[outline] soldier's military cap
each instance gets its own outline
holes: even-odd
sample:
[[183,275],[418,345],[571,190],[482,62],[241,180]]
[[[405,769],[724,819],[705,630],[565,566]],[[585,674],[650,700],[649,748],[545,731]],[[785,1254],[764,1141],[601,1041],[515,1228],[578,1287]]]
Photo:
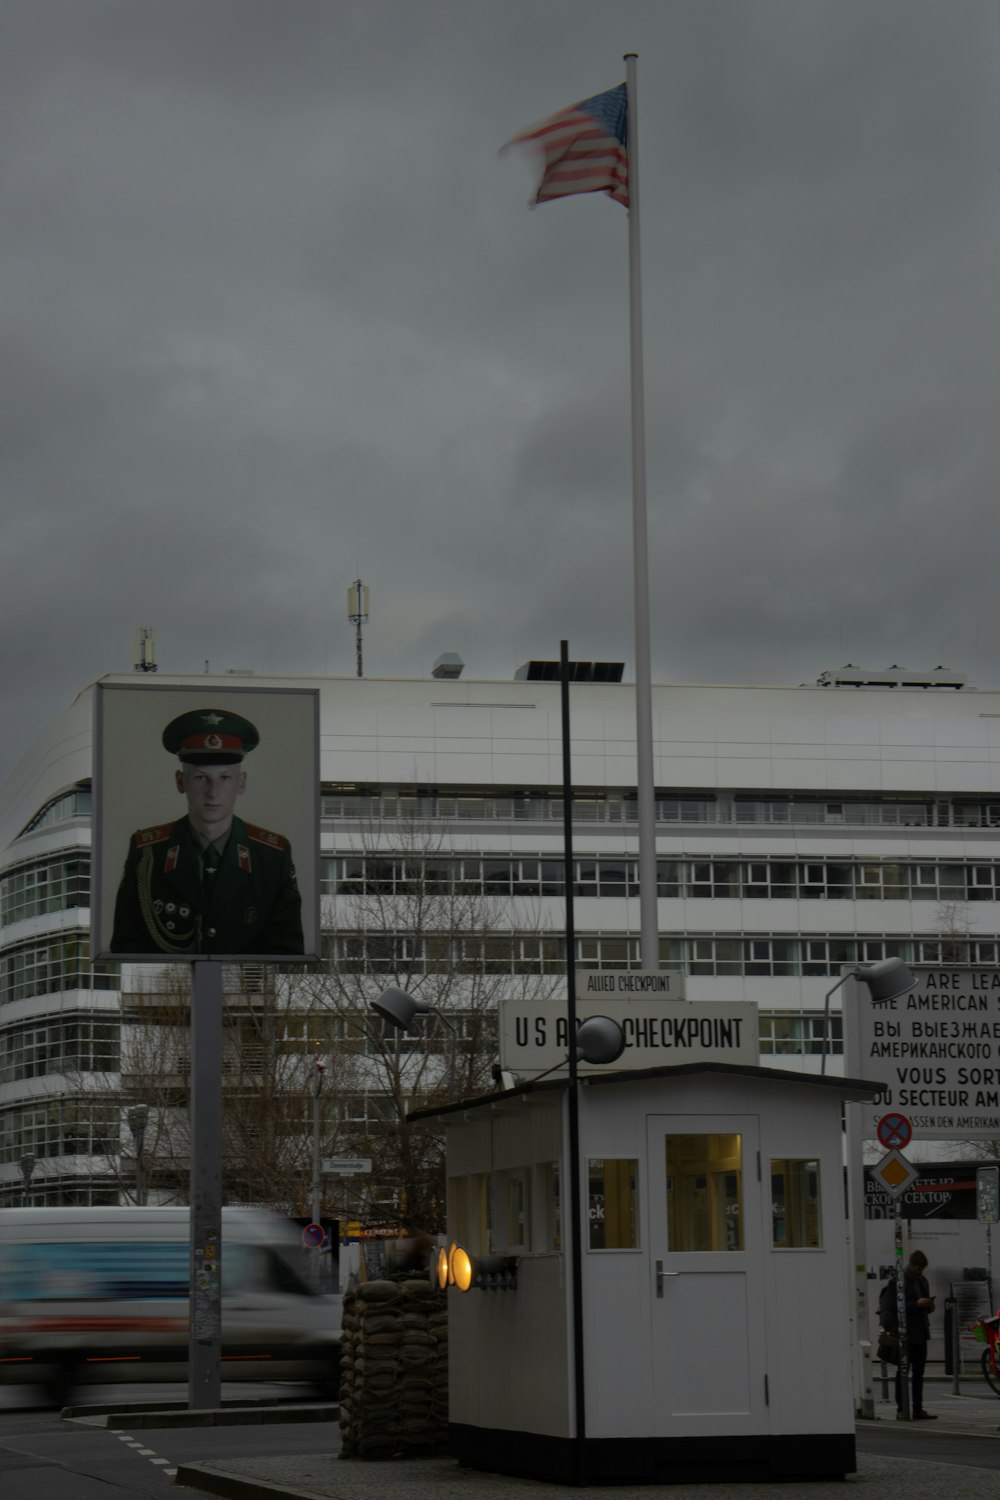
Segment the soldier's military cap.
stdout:
[[232,764],[240,761],[258,745],[259,737],[256,727],[244,717],[224,710],[208,708],[189,711],[172,720],[163,731],[162,742],[165,748],[186,764]]

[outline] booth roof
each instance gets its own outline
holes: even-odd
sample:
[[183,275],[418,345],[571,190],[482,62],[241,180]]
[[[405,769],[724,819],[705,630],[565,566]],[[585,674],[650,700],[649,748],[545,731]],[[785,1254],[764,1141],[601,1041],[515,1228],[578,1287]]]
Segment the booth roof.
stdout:
[[[624,1085],[654,1079],[665,1079],[708,1074],[730,1077],[744,1077],[835,1093],[840,1099],[856,1102],[873,1100],[886,1084],[878,1081],[799,1073],[784,1069],[709,1061],[628,1070],[611,1070],[579,1074],[579,1081],[586,1086]],[[426,1107],[410,1112],[406,1119],[414,1121],[444,1118],[476,1109],[490,1107],[528,1095],[565,1091],[569,1086],[569,1077],[561,1076],[534,1081],[527,1079],[513,1087],[438,1106]]]

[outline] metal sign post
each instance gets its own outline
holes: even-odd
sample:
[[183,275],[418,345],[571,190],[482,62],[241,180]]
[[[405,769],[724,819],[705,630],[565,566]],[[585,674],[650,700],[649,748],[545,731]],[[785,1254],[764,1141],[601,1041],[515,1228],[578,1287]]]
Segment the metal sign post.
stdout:
[[[904,1234],[902,1212],[902,1199],[905,1192],[919,1177],[919,1173],[895,1146],[880,1161],[872,1170],[872,1175],[893,1197],[895,1205],[896,1300],[899,1355],[900,1412],[904,1420],[910,1419],[909,1362],[904,1286]],[[894,1115],[880,1122],[878,1132],[880,1140],[908,1138],[909,1122],[904,1116]]]
[[898,1365],[899,1411],[903,1421],[909,1421],[911,1416],[909,1369],[909,1349],[907,1330],[904,1277],[904,1234],[901,1207],[901,1194],[897,1194],[895,1205],[896,1302],[897,1314],[899,1361]]
[[986,1226],[987,1267],[987,1284],[990,1311],[994,1312],[992,1274],[991,1228],[1000,1216],[1000,1169],[995,1166],[979,1167],[976,1173],[977,1219]]
[[193,965],[191,1009],[191,1067],[189,1368],[188,1409],[218,1409],[221,1404],[221,1172],[223,975],[221,962],[197,961]]

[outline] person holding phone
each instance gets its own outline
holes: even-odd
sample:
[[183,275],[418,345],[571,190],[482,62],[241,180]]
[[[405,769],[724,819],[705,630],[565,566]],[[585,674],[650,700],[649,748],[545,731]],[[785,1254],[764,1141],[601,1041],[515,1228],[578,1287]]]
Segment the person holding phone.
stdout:
[[[911,1421],[935,1420],[937,1416],[926,1411],[923,1406],[923,1387],[929,1337],[929,1316],[934,1311],[935,1299],[931,1296],[925,1272],[928,1264],[926,1255],[921,1250],[913,1250],[903,1271],[903,1283],[906,1317],[906,1336],[911,1384]],[[895,1394],[898,1420],[903,1420],[901,1371],[897,1366],[895,1381]]]

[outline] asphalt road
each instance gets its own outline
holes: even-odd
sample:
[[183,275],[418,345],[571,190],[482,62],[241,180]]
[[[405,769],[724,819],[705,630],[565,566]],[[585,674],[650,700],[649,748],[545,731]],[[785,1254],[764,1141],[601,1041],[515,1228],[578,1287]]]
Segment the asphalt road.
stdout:
[[959,1464],[986,1469],[1000,1469],[1000,1441],[997,1436],[956,1434],[937,1431],[933,1433],[905,1426],[899,1428],[887,1422],[878,1426],[860,1425],[857,1434],[857,1452],[884,1457],[924,1460],[944,1464]]
[[[30,1388],[0,1389],[0,1495],[5,1500],[118,1500],[175,1497],[174,1474],[179,1463],[263,1457],[277,1461],[268,1476],[280,1483],[284,1455],[334,1455],[340,1443],[336,1422],[282,1422],[210,1427],[130,1428],[126,1415],[116,1429],[64,1421],[59,1410],[37,1405],[37,1393]],[[936,1403],[943,1415],[940,1425],[896,1424],[880,1409],[880,1421],[859,1423],[857,1434],[859,1455],[924,1462],[928,1479],[938,1465],[956,1465],[983,1470],[1000,1470],[1000,1400],[953,1403],[941,1396]],[[259,1385],[226,1385],[224,1400],[278,1400],[281,1405],[313,1404],[316,1396],[308,1386]],[[103,1404],[183,1400],[184,1390],[176,1385],[105,1387],[91,1394]],[[963,1417],[972,1411],[980,1430],[947,1431],[957,1412]]]
[[[124,1500],[130,1498],[178,1496],[173,1480],[178,1462],[297,1453],[334,1453],[339,1445],[339,1430],[335,1422],[180,1428],[129,1431],[125,1420],[118,1431],[63,1421],[58,1409],[37,1406],[37,1393],[28,1388],[9,1387],[0,1392],[0,1493],[4,1500]],[[278,1395],[292,1404],[316,1400],[309,1387],[224,1386],[223,1399],[267,1399]],[[104,1404],[117,1400],[175,1400],[184,1393],[178,1386],[104,1388],[92,1394]]]

